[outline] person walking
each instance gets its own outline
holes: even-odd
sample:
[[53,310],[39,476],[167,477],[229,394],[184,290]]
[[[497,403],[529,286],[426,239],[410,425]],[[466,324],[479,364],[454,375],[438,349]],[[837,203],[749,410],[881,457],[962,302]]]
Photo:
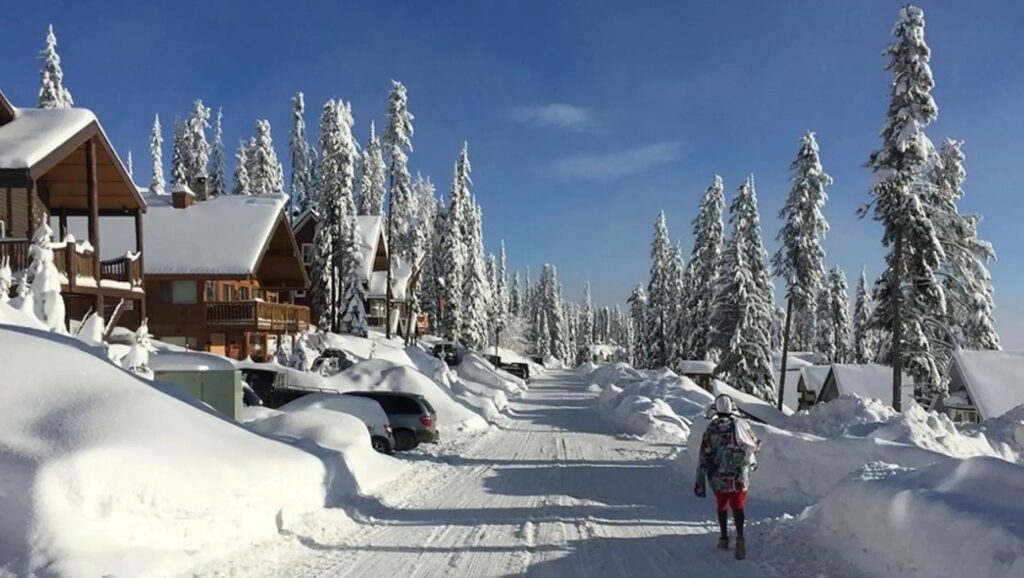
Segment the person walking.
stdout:
[[757,465],[755,454],[759,449],[760,441],[754,434],[749,423],[737,414],[733,400],[723,393],[714,400],[714,417],[702,436],[694,493],[700,497],[706,497],[706,483],[709,482],[715,496],[720,530],[719,549],[729,550],[728,525],[728,509],[732,510],[737,534],[734,553],[736,559],[744,559],[746,554],[744,534],[745,505],[749,483],[749,474]]

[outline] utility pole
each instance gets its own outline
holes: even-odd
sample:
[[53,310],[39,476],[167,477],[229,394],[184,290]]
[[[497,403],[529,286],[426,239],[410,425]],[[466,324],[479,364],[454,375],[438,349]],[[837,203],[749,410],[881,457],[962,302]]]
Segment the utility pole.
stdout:
[[392,283],[393,253],[394,249],[393,236],[394,224],[393,226],[394,217],[393,213],[394,203],[394,158],[392,153],[392,160],[390,168],[389,183],[389,198],[387,216],[387,245],[388,251],[386,279],[385,306],[385,332],[386,338],[390,340],[391,336]]
[[787,373],[787,368],[789,345],[791,323],[792,303],[792,295],[787,296],[787,304],[784,327],[783,342],[779,385],[779,389],[777,407],[780,411],[783,409],[783,403]]
[[903,250],[903,231],[900,227],[896,232],[894,247],[894,265],[890,273],[889,282],[893,297],[893,341],[892,345],[893,357],[893,399],[892,406],[897,412],[901,411],[902,371],[902,313],[901,308],[902,288],[900,284],[900,276],[902,272]]

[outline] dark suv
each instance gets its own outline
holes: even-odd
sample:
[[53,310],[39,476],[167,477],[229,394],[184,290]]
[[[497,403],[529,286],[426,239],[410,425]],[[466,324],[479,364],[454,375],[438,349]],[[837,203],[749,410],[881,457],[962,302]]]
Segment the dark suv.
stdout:
[[396,450],[405,451],[413,449],[421,443],[437,443],[439,439],[436,411],[422,395],[398,392],[358,391],[345,394],[373,399],[379,403],[391,422]]
[[462,360],[462,355],[457,344],[449,342],[439,343],[434,345],[431,351],[432,356],[442,360],[449,366],[455,366],[460,364]]

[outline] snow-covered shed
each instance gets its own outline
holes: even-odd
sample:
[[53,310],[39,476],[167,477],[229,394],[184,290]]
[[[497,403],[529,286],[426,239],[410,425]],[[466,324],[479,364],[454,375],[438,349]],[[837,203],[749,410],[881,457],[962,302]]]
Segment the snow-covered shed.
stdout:
[[[57,218],[58,224],[54,263],[62,277],[67,317],[80,320],[89,308],[106,313],[110,323],[127,307],[138,311],[143,303],[141,262],[143,244],[140,232],[142,214],[146,211],[146,205],[94,113],[84,108],[45,109],[14,107],[0,91],[0,258],[7,258],[16,277],[28,267],[30,240],[34,231],[47,216]],[[133,217],[135,222],[134,233],[127,246],[131,254],[122,253],[101,261],[102,240],[100,222],[109,217]],[[87,226],[82,242],[68,236],[68,218],[83,218]]]
[[948,397],[936,401],[936,409],[943,411],[956,421],[978,421],[997,417],[1024,403],[1024,351],[959,350],[955,352],[948,369],[950,381]]
[[712,391],[712,381],[714,377],[715,362],[706,360],[685,360],[679,362],[678,366],[679,370],[679,374],[690,379],[707,391]]
[[[832,364],[818,395],[817,403],[828,402],[842,395],[854,394],[861,397],[877,399],[885,403],[892,403],[892,395],[893,369],[888,366],[873,364]],[[904,405],[913,400],[914,382],[910,376],[903,374],[903,381],[902,401]]]

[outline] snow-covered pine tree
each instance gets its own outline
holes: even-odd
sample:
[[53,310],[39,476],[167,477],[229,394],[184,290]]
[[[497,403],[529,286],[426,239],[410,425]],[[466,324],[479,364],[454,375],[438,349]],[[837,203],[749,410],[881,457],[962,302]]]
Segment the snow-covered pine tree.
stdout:
[[[387,220],[389,251],[389,259],[399,258],[408,261],[412,259],[415,241],[415,216],[417,212],[415,205],[416,200],[411,193],[407,151],[412,151],[413,122],[414,118],[408,109],[407,91],[403,84],[393,80],[388,102],[388,124],[383,139],[383,150],[386,159],[390,181],[390,201]],[[387,272],[389,285],[391,278],[391,266]],[[390,304],[390,293],[387,300]]]
[[187,144],[185,134],[185,126],[180,120],[176,119],[174,125],[172,149],[171,184],[176,187],[188,184],[188,155]]
[[834,333],[835,355],[832,360],[833,363],[851,363],[853,353],[850,314],[850,309],[847,280],[844,271],[836,265],[830,272],[828,278],[830,300],[828,314],[832,319],[831,327]]
[[463,296],[468,255],[468,249],[465,242],[465,233],[468,227],[466,206],[470,203],[471,167],[468,155],[468,146],[464,144],[458,160],[455,165],[448,209],[445,213],[444,226],[440,241],[441,280],[445,283],[442,288],[445,305],[441,325],[443,334],[454,340],[461,339],[466,305]]
[[828,198],[825,188],[832,183],[832,178],[824,172],[819,155],[819,147],[813,132],[807,130],[801,139],[799,151],[790,168],[792,187],[778,218],[784,223],[777,237],[780,247],[772,259],[774,274],[786,282],[786,297],[791,300],[791,323],[790,351],[810,351],[814,344],[816,305],[815,297],[821,289],[825,275],[824,261],[825,255],[821,242],[830,228],[822,210]]
[[38,107],[44,109],[71,108],[73,104],[73,99],[69,91],[63,84],[63,75],[60,57],[56,49],[57,41],[51,24],[48,28],[46,39],[46,45],[40,56],[44,63],[41,72],[41,84],[38,97]]
[[54,255],[51,246],[53,233],[48,224],[49,218],[43,218],[34,233],[30,253],[32,260],[29,270],[31,274],[31,287],[36,316],[52,331],[66,335],[64,300],[61,295],[61,275],[54,262]]
[[719,263],[722,250],[724,234],[723,214],[725,207],[724,189],[721,177],[715,175],[712,185],[708,187],[701,201],[699,212],[693,223],[694,244],[686,275],[687,284],[683,306],[685,337],[682,347],[687,358],[697,360],[707,360],[712,358],[709,344],[711,331],[710,321],[714,291],[717,284]]
[[646,325],[646,348],[650,356],[648,360],[652,368],[667,367],[670,361],[670,330],[673,325],[671,321],[672,308],[670,302],[673,296],[670,282],[672,262],[671,248],[665,215],[663,210],[657,217],[651,249],[651,263],[647,294],[648,298],[647,312],[649,316]]
[[721,357],[714,372],[735,387],[775,404],[778,397],[771,367],[770,332],[774,307],[772,286],[765,263],[766,252],[762,242],[755,187],[752,175],[743,183],[730,205],[730,217],[731,235],[722,254],[712,313],[712,346],[721,351]]
[[515,317],[519,317],[523,314],[522,307],[522,282],[520,276],[519,271],[514,271],[509,292],[509,311],[511,316]]
[[628,300],[630,308],[630,325],[633,336],[633,347],[630,352],[631,356],[631,364],[638,368],[649,368],[649,364],[645,340],[642,337],[647,334],[647,297],[642,285],[638,284],[634,288]]
[[210,109],[203,104],[202,100],[196,100],[191,113],[185,123],[182,136],[184,157],[183,161],[187,185],[194,191],[199,191],[199,179],[207,177],[207,169],[209,162],[209,144],[206,138],[206,129],[209,128]]
[[770,347],[773,352],[782,350],[784,329],[785,325],[785,310],[777,305],[774,309],[771,330]]
[[542,309],[538,309],[536,315],[537,316],[535,338],[533,349],[533,353],[545,361],[552,356],[550,336],[550,331],[545,311]]
[[[488,335],[487,327],[489,298],[482,234],[482,210],[473,198],[470,202],[473,208],[469,213],[468,236],[466,240],[467,254],[464,273],[462,296],[464,310],[461,319],[463,324],[460,333],[462,340],[471,347],[478,347],[485,343]],[[549,322],[553,332],[555,323],[563,320],[549,315]]]
[[293,105],[293,125],[289,141],[289,146],[291,155],[290,212],[293,219],[297,216],[314,207],[316,202],[314,176],[314,150],[308,139],[304,115],[305,111],[304,96],[302,92],[297,92],[292,99]]
[[921,197],[925,166],[934,148],[924,132],[925,128],[938,117],[937,107],[931,95],[934,83],[929,65],[930,50],[925,41],[923,11],[915,5],[903,6],[893,31],[894,41],[887,49],[890,59],[886,69],[893,73],[890,102],[882,134],[882,147],[871,154],[868,165],[876,173],[871,193],[874,198],[875,218],[883,224],[883,245],[888,248],[885,271],[875,287],[875,320],[879,328],[891,333],[889,353],[883,361],[894,364],[893,405],[898,411],[901,407],[901,386],[903,370],[909,373],[917,384],[926,384],[927,393],[941,393],[942,376],[932,346],[927,337],[927,323],[945,316],[946,307],[944,291],[935,274],[944,259],[943,250]]
[[136,374],[146,374],[150,372],[149,361],[149,354],[157,350],[151,341],[152,337],[148,329],[148,319],[143,319],[139,327],[134,333],[130,350],[128,354],[122,362],[124,368]]
[[[685,294],[685,281],[686,270],[682,255],[682,245],[678,243],[669,250],[669,265],[667,273],[667,300],[665,304],[668,322],[666,330],[666,334],[669,366],[678,371],[681,367],[681,362],[687,359],[681,344],[684,336],[686,323],[683,317],[682,305]],[[602,311],[600,326],[601,342],[608,343],[610,311],[606,307]]]
[[247,152],[248,171],[251,184],[251,190],[254,194],[277,193],[284,193],[283,169],[274,149],[269,120],[258,120],[256,124],[256,132],[253,143]]
[[543,267],[538,289],[539,293],[538,300],[539,309],[543,312],[543,318],[546,322],[550,346],[550,355],[565,363],[569,354],[566,322],[560,286],[557,277],[557,271],[554,265],[546,263]]
[[156,194],[163,194],[165,191],[165,185],[164,172],[162,160],[162,147],[163,143],[162,128],[160,124],[159,115],[155,115],[154,122],[151,130],[150,139],[150,149],[152,165],[152,176],[149,188],[151,193]]
[[876,330],[871,327],[872,301],[868,288],[866,272],[862,269],[858,284],[854,310],[852,354],[853,362],[859,364],[873,363],[876,358],[878,346],[876,335]]
[[332,98],[323,105],[320,121],[318,146],[320,150],[318,175],[319,179],[318,219],[314,234],[314,255],[310,269],[311,287],[313,294],[313,316],[320,331],[336,331],[340,298],[338,293],[341,288],[340,272],[336,270],[335,255],[339,244],[343,217],[339,197],[342,186],[338,164],[343,146],[342,142],[338,104]]
[[252,186],[248,171],[249,162],[247,157],[248,151],[248,147],[246,141],[240,141],[239,146],[236,152],[233,179],[233,187],[232,194],[237,195],[248,195],[252,194]]
[[[433,206],[432,233],[430,241],[430,250],[424,268],[424,272],[420,277],[420,298],[422,309],[428,316],[431,333],[435,335],[443,335],[441,324],[441,306],[444,293],[444,276],[446,272],[446,266],[444,262],[444,243],[446,227],[446,209],[442,198],[433,197],[431,202]],[[421,208],[428,203],[423,202]]]
[[[351,131],[353,120],[350,104],[339,100],[334,105],[334,121],[329,124],[330,134],[326,135],[326,147],[322,148],[321,163],[319,172],[322,177],[320,195],[330,205],[321,218],[330,222],[334,228],[333,237],[335,243],[332,254],[332,267],[337,285],[335,292],[335,318],[332,324],[337,332],[343,327],[350,330],[344,318],[354,306],[354,300],[363,298],[361,271],[357,271],[360,261],[359,252],[350,250],[357,245],[353,229],[355,225],[354,182],[358,150]],[[353,318],[355,330],[360,330],[358,316]]]
[[835,341],[836,332],[834,326],[835,319],[831,314],[830,307],[833,300],[832,292],[833,287],[826,279],[816,295],[815,312],[815,340],[813,350],[823,357],[824,363],[838,363],[837,354],[838,345]]
[[222,116],[222,110],[218,109],[214,125],[214,132],[213,141],[210,148],[208,192],[211,197],[225,196],[228,192],[228,188],[226,176],[225,153],[223,139]]
[[594,342],[595,322],[590,282],[588,280],[585,284],[583,299],[581,306],[580,316],[579,339],[580,355],[577,361],[579,365],[589,360],[591,348]]
[[[415,199],[414,206],[417,211],[413,218],[416,227],[412,230],[412,250],[411,259],[414,267],[429,267],[429,259],[436,243],[435,236],[435,221],[437,217],[437,204],[435,196],[435,187],[429,178],[417,173],[416,179],[412,183],[411,194]],[[405,334],[410,338],[415,332],[415,324],[418,314],[425,310],[424,291],[428,289],[432,291],[426,302],[426,310],[433,310],[430,301],[436,293],[425,278],[410,295],[407,305],[407,314]]]
[[925,205],[933,215],[932,219],[946,258],[941,270],[948,308],[947,315],[940,326],[934,327],[932,341],[946,344],[944,357],[948,357],[953,349],[960,347],[968,349],[1000,349],[1000,340],[995,327],[993,286],[987,264],[996,257],[991,243],[980,239],[976,231],[982,218],[978,215],[960,213],[958,203],[963,196],[963,183],[966,178],[962,143],[948,138],[943,144],[932,173],[933,187]]
[[345,272],[342,309],[342,322],[348,333],[361,337],[367,337],[369,329],[366,308],[366,294],[361,263],[361,255],[356,228],[356,222],[353,214],[347,218],[348,224],[343,229],[345,237],[342,242],[339,249],[346,253],[345,260]]
[[386,182],[387,168],[384,161],[380,139],[376,134],[374,124],[371,120],[369,137],[363,155],[362,171],[359,186],[360,215],[382,215],[384,211],[384,198],[386,190]]

